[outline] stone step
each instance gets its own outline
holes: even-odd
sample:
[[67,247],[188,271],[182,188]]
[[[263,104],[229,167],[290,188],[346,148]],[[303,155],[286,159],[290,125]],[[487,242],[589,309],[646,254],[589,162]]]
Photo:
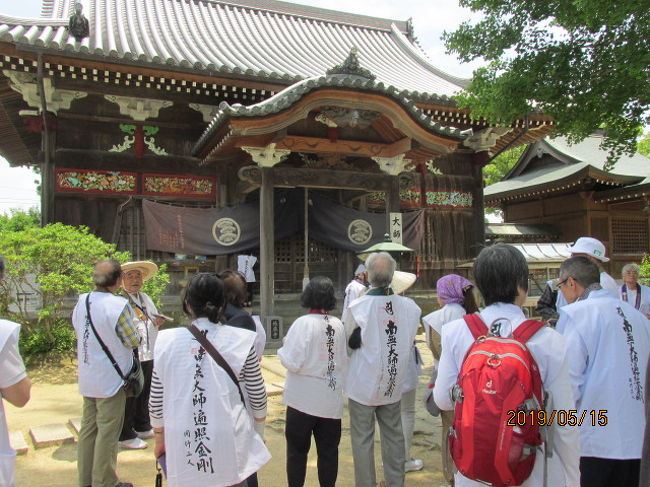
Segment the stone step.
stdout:
[[261,361],[260,366],[270,372],[280,377],[286,377],[286,369],[279,362],[272,359],[265,358]]
[[16,451],[17,455],[22,455],[27,453],[29,448],[24,436],[21,431],[10,432],[10,443],[11,447]]
[[68,424],[75,434],[76,434],[78,437],[81,426],[81,418],[73,418],[69,419]]
[[266,387],[267,396],[274,396],[282,394],[284,388],[274,384],[268,384]]
[[65,424],[50,424],[31,428],[30,433],[35,448],[40,448],[67,443],[74,443],[74,436],[66,426]]

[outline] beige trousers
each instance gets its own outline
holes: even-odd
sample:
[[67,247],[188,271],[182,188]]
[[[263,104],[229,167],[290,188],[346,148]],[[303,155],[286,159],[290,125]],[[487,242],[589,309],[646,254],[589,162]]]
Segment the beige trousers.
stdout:
[[116,466],[119,436],[123,425],[126,396],[122,388],[114,396],[107,398],[95,398],[83,397],[82,421],[78,441],[78,470],[80,487],[115,487],[119,482],[116,471]]

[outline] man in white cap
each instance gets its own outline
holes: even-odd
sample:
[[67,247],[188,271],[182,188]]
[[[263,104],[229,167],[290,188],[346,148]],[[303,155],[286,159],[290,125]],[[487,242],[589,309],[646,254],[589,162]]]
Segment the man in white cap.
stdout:
[[124,422],[119,441],[120,448],[131,449],[144,449],[148,446],[144,439],[152,438],[154,434],[150,423],[148,405],[153,366],[153,351],[159,327],[165,320],[159,315],[156,307],[149,296],[141,290],[144,283],[156,274],[158,267],[153,262],[145,261],[126,262],[121,266],[123,274],[122,295],[127,298],[134,312],[134,323],[137,327],[141,340],[138,352],[145,380],[143,389],[140,395],[136,397],[129,397],[126,401]]
[[[600,276],[600,284],[602,288],[608,290],[618,297],[619,291],[617,283],[609,274],[602,269],[602,264],[610,261],[606,256],[605,246],[597,239],[590,237],[580,237],[575,242],[573,246],[569,249],[571,253],[571,257],[582,256],[586,257],[597,265],[601,271]],[[535,311],[545,320],[554,323],[557,321],[559,314],[559,309],[567,304],[567,303],[561,292],[554,288],[553,280],[547,281],[547,287],[537,303]]]
[[347,313],[350,303],[365,293],[367,289],[367,273],[365,265],[359,264],[355,271],[353,280],[346,286],[342,312],[341,321],[345,323]]

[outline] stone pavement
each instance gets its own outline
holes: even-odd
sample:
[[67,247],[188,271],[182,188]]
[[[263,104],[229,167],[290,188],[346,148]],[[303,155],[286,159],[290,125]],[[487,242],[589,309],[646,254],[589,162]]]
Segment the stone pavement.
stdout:
[[[71,487],[77,485],[76,460],[76,441],[80,420],[82,400],[78,393],[72,365],[68,363],[66,372],[35,375],[31,401],[25,408],[19,409],[5,403],[12,444],[21,454],[17,459],[17,486],[44,487]],[[286,486],[285,475],[284,406],[280,400],[284,382],[284,369],[275,354],[263,357],[262,368],[269,395],[269,404],[266,433],[266,443],[274,458],[259,472],[260,486]],[[424,460],[424,470],[407,474],[406,486],[438,486],[443,484],[440,468],[440,420],[428,415],[419,402],[411,456]],[[133,482],[135,487],[145,487],[153,484],[156,471],[152,450],[153,440],[148,440],[150,446],[147,450],[129,451],[121,450],[118,456],[118,472],[122,480]],[[346,408],[344,414],[342,438],[340,448],[339,474],[337,486],[353,486],[353,468],[349,437],[349,427]],[[423,392],[432,360],[431,353],[426,349],[423,336],[419,336],[419,345],[426,369],[421,378],[418,400]],[[315,449],[313,447],[308,462],[306,487],[318,486]],[[375,453],[379,480],[381,476],[380,451],[377,431]]]

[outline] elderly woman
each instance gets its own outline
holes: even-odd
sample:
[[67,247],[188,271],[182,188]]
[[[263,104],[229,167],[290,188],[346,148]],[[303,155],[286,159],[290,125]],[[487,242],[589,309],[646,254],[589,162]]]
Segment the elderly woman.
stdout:
[[[266,391],[254,347],[255,333],[244,329],[222,325],[219,321],[225,302],[223,281],[212,273],[199,273],[191,278],[187,286],[184,301],[184,308],[196,330],[192,332],[184,327],[161,331],[155,350],[155,362],[150,401],[150,414],[155,433],[155,454],[158,459],[164,453],[169,487],[210,487],[245,486],[247,478],[260,469],[271,457],[262,440],[267,404]],[[252,418],[247,410],[239,383],[243,384]],[[216,363],[220,356],[224,362]]]
[[149,445],[143,440],[153,438],[153,431],[150,423],[148,405],[153,365],[153,352],[159,328],[164,321],[150,297],[142,291],[143,284],[158,272],[157,264],[147,261],[126,262],[121,266],[123,274],[122,295],[127,298],[134,312],[134,322],[140,335],[141,343],[138,349],[138,353],[144,376],[144,385],[141,394],[136,397],[129,397],[126,401],[123,427],[119,440],[120,447],[127,449],[144,449]]
[[[425,325],[427,343],[434,356],[434,367],[436,367],[441,355],[439,336],[442,332],[444,325],[462,317],[466,314],[479,311],[473,295],[473,284],[462,276],[451,274],[439,279],[436,284],[436,289],[439,309],[425,316],[422,320]],[[442,442],[443,448],[441,449],[443,469],[443,474],[446,480],[453,484],[455,468],[448,447],[448,431],[453,421],[454,411],[441,411],[442,425]]]
[[302,487],[305,481],[307,459],[313,434],[318,456],[318,479],[321,487],[334,487],[338,471],[338,450],[341,434],[341,420],[343,409],[342,383],[347,366],[347,356],[344,327],[341,321],[328,313],[337,306],[332,281],[325,277],[315,277],[310,280],[301,297],[301,306],[309,310],[308,314],[300,317],[290,327],[283,347],[277,351],[282,363],[287,369],[287,374],[283,399],[287,407],[285,433],[287,445],[287,475],[289,487]]
[[650,318],[650,287],[639,284],[640,268],[637,264],[626,264],[622,269],[621,273],[624,284],[620,287],[620,298],[630,304],[643,313],[646,317]]

